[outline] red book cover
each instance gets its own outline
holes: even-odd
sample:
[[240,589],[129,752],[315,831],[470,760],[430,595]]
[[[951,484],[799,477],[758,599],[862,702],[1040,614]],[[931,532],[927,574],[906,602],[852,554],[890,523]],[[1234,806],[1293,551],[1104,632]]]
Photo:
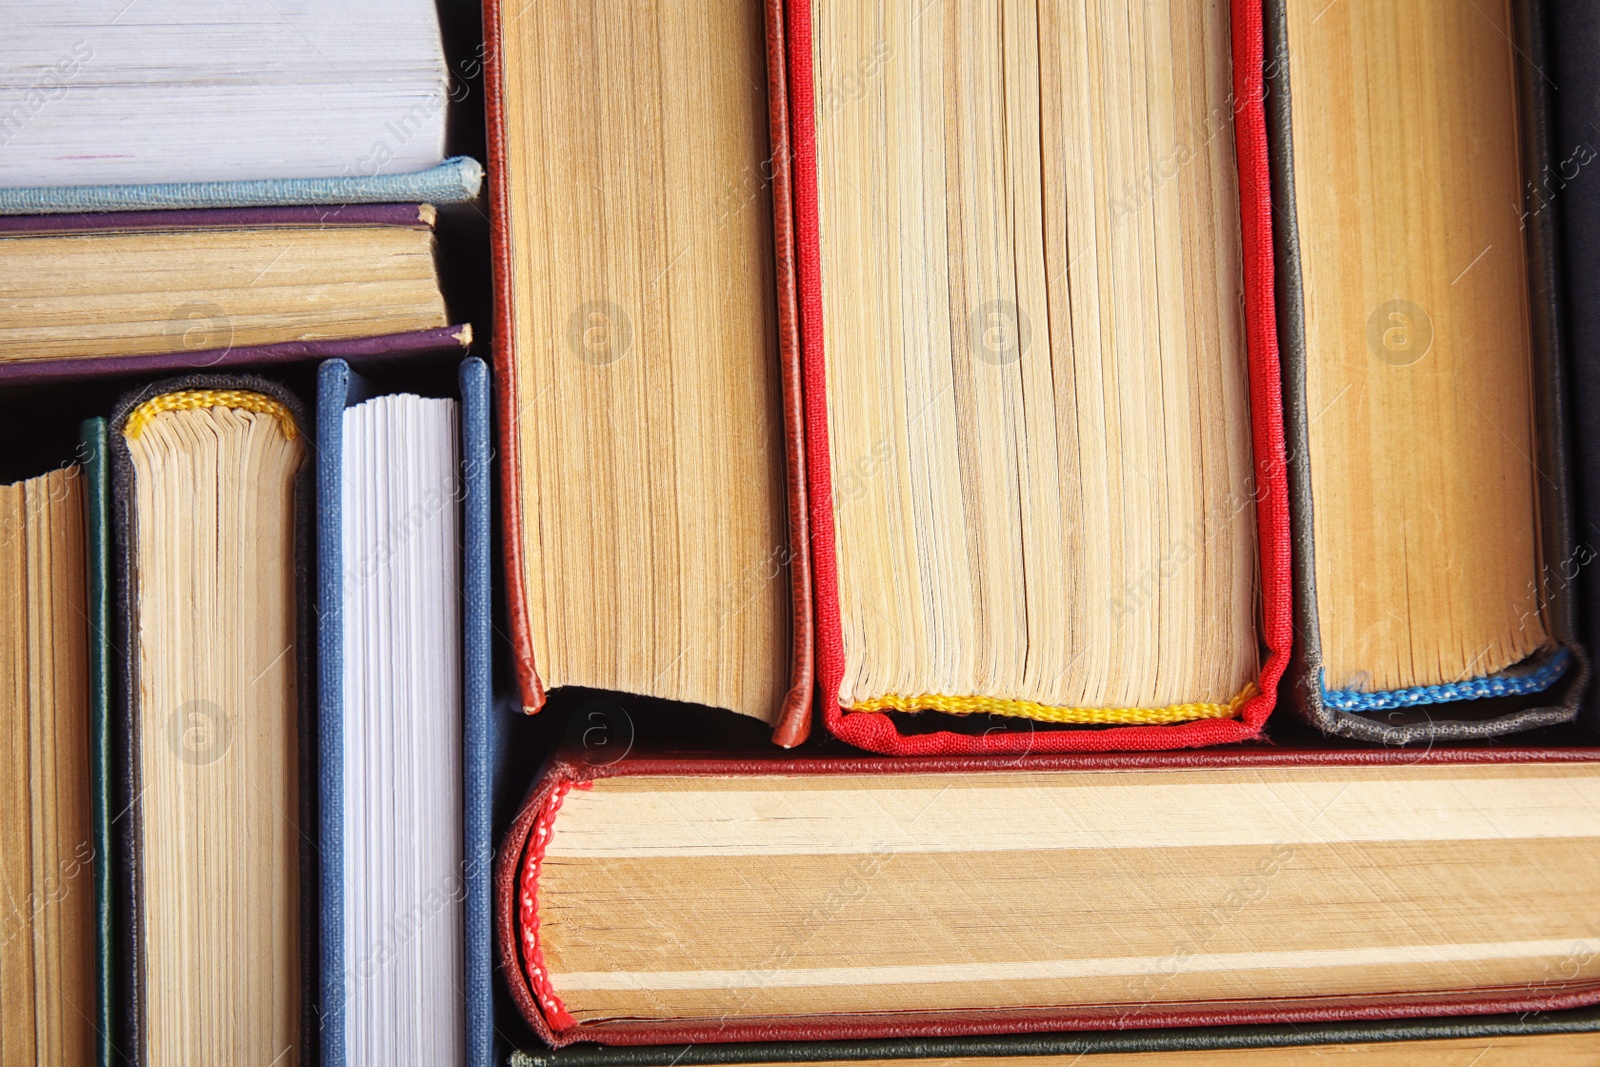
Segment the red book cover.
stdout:
[[1260,0],[1232,0],[1233,93],[1232,100],[1239,183],[1246,330],[1260,575],[1259,637],[1267,652],[1254,695],[1240,709],[1237,718],[1218,718],[1167,725],[1134,725],[1095,729],[1042,729],[976,735],[951,731],[903,734],[887,713],[844,711],[838,700],[844,668],[828,425],[822,267],[820,249],[815,87],[810,4],[788,4],[790,115],[803,360],[818,658],[823,719],[830,732],[851,744],[882,754],[1009,753],[1179,749],[1258,739],[1272,710],[1291,647],[1290,533],[1279,358],[1275,320],[1271,197],[1264,102],[1263,6]]
[[[1600,937],[1583,896],[1589,869],[1547,870],[1534,853],[1547,848],[1574,864],[1594,829],[1595,750],[1506,748],[1294,750],[1249,746],[1193,752],[1035,755],[1023,764],[1004,758],[666,754],[565,750],[542,770],[502,842],[495,868],[495,931],[502,972],[514,1002],[540,1038],[555,1048],[584,1040],[614,1045],[865,1039],[1407,1018],[1557,1010],[1600,1002]],[[948,982],[936,996],[958,1007],[894,1010],[898,987],[868,975],[848,1008],[809,1012],[800,1005],[811,973],[896,971],[901,958],[966,976],[889,980]],[[737,909],[691,895],[665,909],[638,902],[630,878],[659,879],[683,862],[752,899]],[[716,974],[693,1014],[645,1000],[643,1017],[596,1009],[594,988],[617,989]],[[1012,989],[990,972],[1081,949],[1095,977],[1052,1004],[1049,980]],[[1028,849],[1043,850],[1057,904],[1033,896],[1028,925],[1012,926],[1005,902],[984,895],[1029,871]],[[1305,955],[1299,962],[1276,960],[1219,999],[1206,977],[1259,953]],[[1051,791],[1050,815],[1019,815],[988,790],[999,783]],[[783,951],[727,935],[753,914],[781,946],[799,915],[802,946]],[[845,854],[820,881],[831,893],[811,895],[795,861]],[[803,815],[744,797],[814,796],[844,789],[842,804],[801,800]],[[1165,817],[1130,817],[1128,796],[1149,790]],[[948,813],[981,811],[976,840],[950,828]],[[946,899],[964,918],[951,927],[916,902]],[[601,881],[588,893],[571,872],[586,861]],[[1480,965],[1524,954],[1513,978]],[[747,865],[763,839],[778,873]],[[1240,933],[1277,908],[1285,925]],[[1141,866],[1140,849],[1161,841],[1154,867]],[[1115,892],[1117,878],[1134,878],[1130,897]],[[917,794],[896,800],[897,779]],[[1134,958],[1146,941],[1156,955]]]

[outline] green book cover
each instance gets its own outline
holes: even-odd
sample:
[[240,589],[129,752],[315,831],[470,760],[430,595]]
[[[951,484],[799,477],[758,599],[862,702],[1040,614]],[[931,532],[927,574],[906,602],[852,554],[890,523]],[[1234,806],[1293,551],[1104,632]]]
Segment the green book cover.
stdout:
[[1515,1037],[1600,1032],[1600,1008],[1585,1008],[1559,1012],[1359,1022],[1287,1024],[936,1038],[916,1038],[846,1041],[777,1042],[620,1047],[577,1045],[557,1051],[525,1049],[510,1057],[512,1067],[729,1067],[733,1065],[878,1061],[935,1061],[1022,1056],[1063,1057],[1070,1063],[1092,1055],[1215,1050],[1247,1050]]
[[113,985],[111,881],[110,726],[110,575],[107,425],[103,418],[92,418],[81,424],[80,447],[84,480],[85,544],[88,566],[88,618],[91,822],[94,849],[93,880],[96,903],[95,957],[96,961],[96,1064],[102,1067],[112,1066]]

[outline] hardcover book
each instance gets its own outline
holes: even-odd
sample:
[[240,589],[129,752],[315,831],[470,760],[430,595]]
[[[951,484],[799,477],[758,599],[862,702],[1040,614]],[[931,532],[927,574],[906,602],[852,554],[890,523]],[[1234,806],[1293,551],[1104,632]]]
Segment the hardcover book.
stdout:
[[1029,761],[635,754],[615,761],[560,755],[542,772],[503,842],[496,870],[498,947],[511,996],[538,1035],[551,1045],[886,1038],[1397,1018],[1565,1009],[1600,1002],[1600,931],[1591,901],[1600,889],[1600,766],[1587,749],[1267,750],[1233,748],[1184,755],[1039,755]]
[[723,708],[767,721],[780,745],[805,738],[814,683],[798,341],[786,200],[787,128],[769,105],[769,85],[782,83],[783,57],[768,41],[780,30],[781,3],[697,0],[683,8],[572,0],[505,8],[486,4],[497,351],[506,580],[514,661],[524,707],[537,711],[549,689],[592,688]]
[[105,579],[105,434],[103,420],[85,423],[79,460],[0,490],[0,706],[5,765],[4,833],[0,833],[0,877],[7,897],[0,937],[0,980],[5,1008],[0,1013],[0,1059],[14,1061],[110,1064],[109,871],[106,640],[108,618]]
[[307,830],[315,824],[309,622],[310,475],[305,416],[296,399],[280,386],[259,378],[195,376],[148,385],[120,401],[110,418],[116,587],[119,850],[118,914],[122,935],[122,1056],[133,1065],[180,1061],[301,1063],[315,1059],[311,957],[315,927],[316,854]]
[[[486,8],[499,357],[508,379],[500,400],[510,621],[524,707],[537,711],[550,688],[599,689],[725,708],[772,721],[783,745],[804,738],[817,655],[827,728],[855,745],[891,753],[1186,747],[1256,738],[1269,714],[1289,645],[1285,503],[1273,312],[1258,5],[1138,14],[1129,24],[1141,59],[1129,78],[1111,31],[1127,5],[1097,6],[1083,25],[1053,3],[1026,17],[991,3],[923,19],[888,5],[766,4],[764,24],[753,5],[698,1],[669,19],[622,5],[551,3],[512,16],[492,1]],[[1172,159],[1175,177],[1145,189],[1142,179]],[[713,24],[731,45],[705,55]]]
[[319,370],[318,426],[319,748],[321,788],[321,1043],[323,1063],[420,1062],[489,1065],[493,1060],[489,911],[490,694],[489,627],[488,370],[480,359],[460,365],[458,399],[386,394],[342,360],[327,361]]
[[[828,729],[856,746],[896,754],[1174,748],[1255,738],[1271,710],[1290,644],[1288,566],[1262,97],[1261,6],[1251,0],[1225,5],[956,5],[937,12],[817,0],[789,5],[793,140],[821,698]],[[1000,716],[989,729],[961,729],[931,713]],[[999,726],[1006,718],[1097,727],[1091,730]]]
[[400,204],[339,208],[294,208],[42,216],[0,218],[0,284],[10,296],[0,311],[0,380],[33,381],[77,375],[179,370],[358,354],[377,355],[464,347],[472,339],[469,325],[450,325],[436,268],[432,206]]
[[460,92],[445,57],[438,11],[432,0],[349,0],[336,4],[261,4],[240,0],[89,0],[66,7],[43,0],[16,0],[7,7],[7,47],[0,57],[0,187],[83,186],[373,177],[424,172],[444,160],[447,106]]
[[1280,317],[1284,337],[1296,577],[1296,702],[1303,716],[1325,732],[1382,743],[1489,736],[1573,719],[1588,679],[1587,657],[1577,635],[1572,577],[1581,556],[1570,512],[1563,328],[1554,216],[1533,180],[1552,159],[1543,4],[1501,2],[1477,9],[1425,3],[1355,2],[1328,9],[1310,1],[1276,0],[1269,5],[1274,75],[1271,94]]

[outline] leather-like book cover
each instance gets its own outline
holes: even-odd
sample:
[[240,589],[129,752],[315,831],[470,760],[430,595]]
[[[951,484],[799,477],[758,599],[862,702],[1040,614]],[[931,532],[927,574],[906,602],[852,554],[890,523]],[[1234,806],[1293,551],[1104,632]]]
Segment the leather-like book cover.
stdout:
[[114,910],[112,852],[113,771],[111,765],[111,659],[109,466],[107,424],[104,418],[90,418],[80,428],[80,456],[84,479],[85,541],[88,566],[88,618],[91,822],[94,854],[92,869],[95,900],[96,1063],[101,1067],[111,1067],[115,1056],[114,945]]
[[[1545,4],[1540,0],[1516,0],[1512,4],[1521,160],[1525,179],[1523,227],[1530,289],[1529,320],[1532,341],[1536,463],[1540,478],[1540,543],[1549,629],[1554,641],[1572,657],[1574,666],[1540,698],[1524,698],[1486,712],[1460,701],[1431,704],[1419,709],[1429,714],[1396,720],[1334,708],[1324,697],[1322,648],[1316,584],[1313,487],[1309,446],[1312,412],[1308,409],[1307,333],[1296,198],[1293,126],[1293,57],[1290,52],[1286,0],[1267,0],[1266,34],[1271,75],[1267,98],[1276,230],[1277,313],[1283,350],[1283,397],[1286,414],[1296,642],[1290,671],[1295,709],[1303,719],[1327,734],[1386,744],[1489,737],[1573,720],[1586,689],[1589,671],[1586,651],[1578,637],[1573,567],[1596,534],[1574,529],[1566,405],[1566,346],[1555,209],[1543,184],[1552,160],[1552,83],[1544,72],[1548,62]],[[1541,656],[1528,670],[1553,665],[1555,653]]]
[[[467,358],[459,368],[462,552],[464,851],[464,973],[461,980],[467,1015],[467,1065],[489,1067],[494,1063],[490,864],[492,855],[491,812],[493,779],[491,493],[490,385],[487,366],[481,359]],[[347,407],[383,393],[342,360],[330,360],[319,368],[317,403],[318,756],[320,761],[321,934],[319,990],[323,1064],[338,1067],[348,1062],[344,1009],[346,976],[351,973],[344,957],[343,660],[344,625],[342,595],[345,567],[342,550],[343,414]]]
[[[473,339],[470,323],[362,338],[242,345],[144,355],[0,362],[0,384],[11,386],[63,380],[136,374],[191,374],[230,368],[331,359],[367,360],[469,349]],[[246,228],[324,226],[393,226],[431,230],[437,211],[429,204],[404,203],[317,207],[304,206],[81,213],[50,215],[0,216],[0,237],[29,234],[69,235],[111,230]]]
[[844,670],[829,449],[822,302],[822,236],[819,232],[815,80],[813,76],[810,6],[803,0],[788,4],[789,103],[804,375],[805,413],[821,708],[829,732],[854,745],[883,754],[911,755],[1177,749],[1224,744],[1259,738],[1273,706],[1292,643],[1288,505],[1274,290],[1271,193],[1267,156],[1261,0],[1232,0],[1233,117],[1239,182],[1245,312],[1261,595],[1258,635],[1267,652],[1255,695],[1242,706],[1237,718],[1091,729],[1037,729],[976,735],[951,731],[902,734],[889,714],[844,711],[837,698]]
[[[113,729],[117,864],[115,920],[120,927],[115,993],[121,1008],[118,1048],[129,1067],[145,1064],[145,985],[141,779],[139,764],[137,637],[139,631],[137,558],[134,536],[133,496],[135,479],[132,458],[122,430],[129,413],[149,399],[181,390],[239,390],[261,393],[285,405],[303,434],[312,426],[300,401],[286,387],[264,378],[243,375],[196,375],[158,381],[123,396],[114,407],[108,424],[111,533]],[[313,666],[315,637],[311,617],[311,586],[315,464],[308,456],[296,477],[294,492],[297,689],[297,738],[299,785],[298,825],[316,827],[315,707]],[[318,850],[310,833],[299,834],[300,949],[302,974],[300,1063],[316,1063],[318,1031],[313,991],[316,987]]]
[[[763,0],[767,34],[770,159],[751,163],[771,172],[778,319],[777,332],[785,455],[787,551],[792,631],[791,669],[787,697],[774,722],[774,743],[787,748],[803,742],[809,734],[815,684],[810,509],[805,437],[809,420],[803,415],[800,296],[797,287],[790,135],[785,0]],[[505,74],[500,37],[504,8],[500,0],[484,0],[485,72],[492,258],[494,279],[494,357],[503,383],[513,382],[519,355],[515,348],[512,312],[515,299],[509,219],[503,79]],[[545,705],[546,695],[534,657],[523,575],[522,540],[523,508],[516,390],[507,384],[498,393],[503,552],[513,661],[524,710],[535,713]]]
[[[1600,152],[1600,13],[1597,5],[1565,3],[1550,6],[1550,38],[1556,88],[1550,92],[1556,106],[1555,155],[1533,178],[1535,206],[1553,215],[1558,225],[1566,322],[1568,407],[1572,440],[1575,556],[1558,578],[1566,582],[1576,576],[1579,642],[1592,649],[1600,635],[1600,495],[1600,184],[1593,179]],[[1584,697],[1584,720],[1591,730],[1600,730],[1600,695],[1593,686]]]
[[[1600,1009],[1582,1008],[1558,1012],[1303,1025],[1266,1025],[1004,1035],[967,1037],[642,1046],[630,1047],[576,1046],[560,1050],[526,1049],[512,1056],[512,1067],[730,1067],[734,1065],[905,1061],[905,1067],[914,1067],[918,1062],[1001,1057],[1061,1057],[1061,1067],[1080,1062],[1075,1057],[1210,1051],[1284,1050],[1346,1045],[1401,1053],[1418,1042],[1554,1037],[1600,1033]],[[1465,1059],[1440,1059],[1439,1064],[1459,1062],[1469,1067]]]
[[[1490,775],[1507,764],[1546,765],[1594,763],[1595,751],[1581,748],[1434,748],[1423,751],[1376,748],[1275,749],[1257,745],[1185,752],[1036,754],[1027,761],[995,757],[941,756],[917,758],[862,756],[795,758],[774,752],[754,754],[636,752],[616,761],[570,746],[543,767],[501,843],[495,870],[495,931],[502,972],[513,1001],[539,1038],[554,1049],[584,1041],[619,1046],[781,1041],[936,1040],[986,1035],[1253,1025],[1300,1027],[1346,1022],[1560,1011],[1600,1004],[1600,982],[1574,975],[1493,988],[1460,988],[1422,992],[1303,995],[1203,1001],[1140,999],[1137,1003],[1043,1006],[816,1015],[742,1015],[708,1019],[601,1019],[579,1022],[567,1009],[543,952],[538,891],[542,866],[565,798],[604,779],[662,777],[715,779],[863,775],[880,781],[899,775],[952,776],[951,788],[972,774],[1108,771],[1130,773],[1198,772],[1194,784],[1210,783],[1208,772],[1342,771],[1386,781],[1370,769],[1481,768]],[[753,972],[769,983],[796,957],[792,952]],[[1595,955],[1580,936],[1571,942],[1569,962],[1592,964]],[[1171,965],[1183,971],[1190,937],[1201,937],[1184,926]],[[1363,831],[1358,848],[1375,849],[1388,832],[1405,838],[1407,831]],[[892,845],[878,844],[876,871],[896,853]],[[908,942],[918,942],[917,918],[908,915],[904,933]],[[1234,821],[1220,812],[1208,827],[1225,827]],[[719,819],[734,820],[731,809],[717,808]],[[1338,801],[1351,786],[1345,784],[1329,802]]]
[[464,785],[465,992],[467,1004],[467,1067],[492,1067],[496,1062],[492,933],[493,794],[500,733],[493,695],[493,611],[491,379],[487,365],[478,358],[464,359],[459,372],[464,500],[462,518],[463,545]]

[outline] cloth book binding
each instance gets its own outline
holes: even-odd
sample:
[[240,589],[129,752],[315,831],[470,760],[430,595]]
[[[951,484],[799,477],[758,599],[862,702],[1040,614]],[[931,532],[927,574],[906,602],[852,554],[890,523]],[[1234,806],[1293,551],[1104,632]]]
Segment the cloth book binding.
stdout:
[[[121,398],[109,418],[113,612],[115,733],[114,746],[115,807],[119,812],[117,876],[113,888],[121,949],[115,991],[121,1016],[120,1051],[125,1061],[135,1066],[147,1062],[146,923],[143,899],[145,874],[142,850],[142,777],[140,767],[140,682],[135,662],[140,630],[134,503],[135,472],[123,429],[130,419],[144,415],[152,399],[198,395],[248,395],[272,404],[298,427],[310,426],[301,403],[288,389],[273,381],[246,375],[196,375],[151,383]],[[293,488],[296,626],[296,681],[298,716],[297,752],[300,826],[315,823],[312,650],[309,589],[312,541],[313,464],[303,463]],[[309,836],[301,834],[299,850],[299,901],[315,902],[317,852]],[[304,990],[313,989],[315,923],[301,922],[299,950]],[[306,1056],[315,1056],[317,1027],[310,995],[301,998],[299,1045]]]
[[[831,733],[854,745],[889,755],[1177,749],[1234,742],[1260,737],[1287,662],[1291,637],[1287,499],[1275,322],[1270,199],[1262,93],[1264,73],[1260,0],[1235,0],[1232,7],[1234,110],[1243,226],[1246,324],[1254,452],[1253,489],[1257,511],[1264,665],[1256,682],[1215,718],[1174,724],[962,733],[951,730],[903,734],[889,713],[844,711],[837,700],[843,669],[827,428],[817,196],[816,107],[809,6],[768,0],[766,12],[772,139],[772,198],[775,220],[786,436],[789,447],[790,574],[794,603],[796,685],[808,678],[814,653],[819,669],[824,722]],[[514,297],[506,180],[506,135],[499,3],[489,0],[485,12],[493,257],[495,270],[497,359],[507,368],[515,365],[511,308]],[[506,570],[514,659],[525,710],[538,711],[546,697],[533,654],[524,589],[516,398],[505,389],[499,397]],[[792,707],[774,737],[787,746],[804,739],[810,712]]]
[[[497,733],[491,720],[491,632],[489,373],[484,361],[471,357],[461,363],[458,374],[460,413],[463,697],[464,857],[459,883],[465,910],[465,972],[460,979],[466,1002],[467,1030],[466,1064],[487,1067],[494,1062],[494,1039],[490,917],[491,806]],[[381,393],[373,382],[354,372],[343,358],[325,362],[319,370],[317,424],[318,639],[321,881],[320,976],[323,1063],[336,1066],[348,1062],[345,1022],[346,982],[361,980],[345,956],[343,851],[344,847],[343,767],[345,714],[343,684],[344,625],[342,595],[347,566],[341,550],[343,415],[347,407]]]
[[414,202],[442,205],[467,202],[477,197],[483,178],[483,166],[471,157],[457,156],[419,173],[336,178],[178,183],[165,184],[0,188],[0,215],[33,215],[185,209],[248,208],[286,205],[333,205]]
[[[1365,1054],[1354,1062],[1367,1063],[1367,1055],[1411,1056],[1414,1063],[1468,1064],[1478,1049],[1442,1051],[1437,1061],[1422,1059],[1436,1043],[1480,1042],[1497,1047],[1509,1041],[1588,1040],[1600,1027],[1600,1011],[1590,1008],[1547,1013],[1396,1020],[1387,1022],[1251,1026],[883,1040],[651,1046],[622,1049],[594,1046],[577,1046],[560,1050],[529,1048],[512,1055],[512,1067],[716,1067],[739,1064],[897,1062],[907,1067],[930,1061],[948,1062],[990,1057],[1037,1057],[1039,1067],[1073,1064],[1088,1067],[1099,1061],[1079,1057],[1143,1055],[1139,1063],[1183,1065],[1201,1051],[1281,1051],[1355,1047]],[[1285,1058],[1282,1063],[1322,1062]]]
[[[585,1041],[624,1046],[711,1042],[855,1040],[1219,1025],[1304,1024],[1560,1010],[1596,1004],[1600,991],[1581,857],[1594,830],[1596,769],[1590,749],[1226,749],[1184,754],[1066,754],[1034,757],[784,758],[775,754],[636,752],[621,757],[573,744],[541,771],[502,842],[495,871],[497,949],[511,997],[539,1037],[554,1048]],[[1551,864],[1571,867],[1556,889],[1543,871]],[[1375,894],[1394,923],[1371,921]]]
[[[1588,656],[1578,637],[1574,578],[1587,549],[1575,546],[1567,439],[1565,344],[1555,211],[1549,209],[1533,179],[1526,182],[1522,233],[1526,242],[1536,435],[1533,461],[1539,473],[1539,531],[1551,648],[1496,674],[1446,684],[1373,692],[1325,687],[1322,633],[1319,618],[1310,436],[1315,414],[1308,408],[1307,325],[1295,185],[1293,58],[1289,51],[1288,0],[1267,0],[1265,29],[1270,75],[1266,103],[1276,223],[1277,319],[1282,340],[1293,561],[1295,650],[1291,667],[1295,708],[1301,718],[1328,734],[1387,744],[1493,736],[1573,720],[1588,682]],[[1552,96],[1540,71],[1547,67],[1545,4],[1531,0],[1512,5],[1523,173],[1548,174],[1552,159]]]

